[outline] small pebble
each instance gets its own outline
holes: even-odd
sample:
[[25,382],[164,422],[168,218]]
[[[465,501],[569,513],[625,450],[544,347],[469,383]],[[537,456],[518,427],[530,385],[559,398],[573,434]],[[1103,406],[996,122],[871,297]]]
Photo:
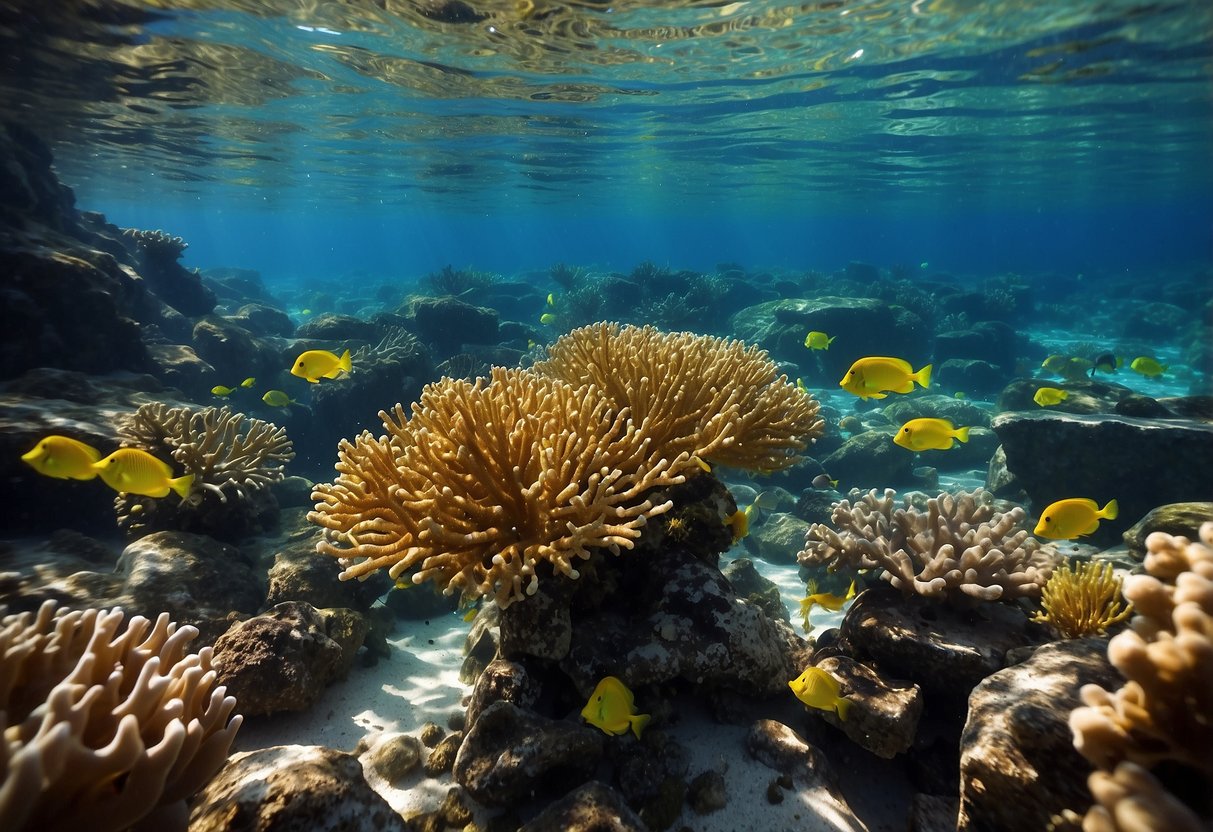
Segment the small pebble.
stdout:
[[783,792],[777,780],[773,780],[768,785],[766,792],[766,797],[769,803],[774,804],[779,804],[783,802],[784,798]]
[[421,742],[428,748],[434,748],[444,738],[445,734],[444,730],[439,726],[432,722],[428,722],[423,725],[420,734]]

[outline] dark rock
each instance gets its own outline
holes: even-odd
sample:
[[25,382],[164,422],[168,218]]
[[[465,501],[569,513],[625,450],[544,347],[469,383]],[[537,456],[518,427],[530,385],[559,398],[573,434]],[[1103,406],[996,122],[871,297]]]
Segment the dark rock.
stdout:
[[271,832],[405,832],[406,825],[385,800],[372,790],[365,780],[358,757],[337,750],[314,746],[278,746],[233,756],[219,773],[192,802],[189,827],[194,832],[237,832],[256,829]]
[[1132,303],[1126,307],[1122,333],[1127,337],[1147,339],[1154,338],[1171,338],[1191,323],[1191,312],[1173,304],[1158,302]]
[[443,740],[446,735],[442,727],[433,722],[427,722],[422,727],[420,731],[420,740],[423,745],[428,748],[434,748]]
[[1175,415],[1157,400],[1145,395],[1134,394],[1124,397],[1114,405],[1113,412],[1123,415],[1145,418],[1168,418]]
[[1191,540],[1197,540],[1199,527],[1205,522],[1213,521],[1213,502],[1186,502],[1159,506],[1149,512],[1123,534],[1124,543],[1138,560],[1143,559],[1146,551],[1145,540],[1148,535],[1156,531],[1183,536]]
[[988,427],[992,420],[992,413],[968,400],[959,400],[954,397],[928,393],[911,396],[890,397],[884,405],[883,412],[892,425],[899,427],[909,420],[917,418],[941,418],[951,421],[954,426]]
[[452,297],[435,298],[416,298],[409,305],[408,313],[416,333],[423,341],[434,346],[437,356],[448,356],[459,351],[461,345],[469,343],[496,343],[498,339],[498,315],[495,310],[474,306]]
[[424,762],[423,769],[426,775],[430,777],[438,777],[446,773],[451,772],[464,738],[463,732],[453,732],[445,737],[436,744]]
[[324,622],[325,632],[327,636],[338,644],[341,649],[341,660],[332,672],[332,678],[336,680],[345,678],[354,665],[359,650],[362,646],[370,629],[368,617],[357,611],[341,607],[318,610]]
[[489,663],[478,677],[466,712],[465,725],[470,726],[474,725],[482,712],[493,703],[500,701],[509,702],[524,710],[531,710],[539,699],[542,687],[540,681],[530,674],[522,663],[496,658]]
[[248,376],[270,377],[281,369],[277,352],[263,344],[249,332],[230,320],[216,316],[208,316],[195,323],[192,335],[192,345],[197,355],[210,364],[221,377],[237,382]]
[[187,245],[183,239],[158,231],[141,231],[133,229],[123,229],[123,241],[131,251],[139,274],[148,283],[155,295],[184,316],[192,318],[210,314],[215,308],[217,301],[215,294],[206,286],[198,273],[184,268],[178,261]]
[[786,622],[791,621],[788,612],[782,601],[778,585],[761,574],[755,567],[752,560],[745,558],[738,558],[725,566],[722,570],[723,575],[733,587],[739,598],[762,609],[771,619],[780,619]]
[[933,382],[950,389],[964,392],[971,396],[980,396],[999,392],[1007,382],[1008,372],[998,365],[983,360],[954,358],[943,361],[934,371]]
[[1115,541],[1125,528],[1157,506],[1169,503],[1213,500],[1213,479],[1207,475],[1213,468],[1213,424],[1186,419],[1155,420],[1111,415],[1032,414],[1009,413],[998,416],[992,425],[1004,446],[1008,465],[1038,511],[1056,500],[1077,496],[1094,498],[1100,505],[1114,497],[1119,501],[1119,519],[1103,522],[1090,539],[1095,543]]
[[341,581],[338,576],[340,570],[333,558],[316,554],[314,538],[309,537],[290,542],[274,554],[274,561],[268,573],[268,590],[265,601],[267,607],[290,601],[305,602],[318,609],[331,608],[349,608],[366,612],[385,589],[388,582],[384,576],[373,577],[367,581]]
[[576,587],[571,581],[552,581],[544,592],[537,592],[522,603],[512,604],[501,611],[499,621],[499,654],[506,659],[528,656],[551,661],[560,661],[568,655],[572,639],[572,626],[570,599]]
[[842,494],[830,486],[826,488],[810,488],[803,491],[796,504],[795,515],[809,524],[830,522],[833,505],[843,498]]
[[1213,395],[1191,395],[1180,397],[1164,397],[1157,401],[1164,406],[1175,416],[1184,417],[1209,421],[1213,421]]
[[385,605],[396,617],[415,621],[432,619],[451,614],[458,609],[459,599],[456,595],[446,596],[431,582],[394,588],[390,587],[385,599]]
[[204,282],[220,299],[232,305],[255,302],[273,306],[279,306],[265,287],[260,273],[255,270],[227,267],[218,267],[202,270],[200,274]]
[[851,702],[846,721],[840,720],[834,712],[817,710],[811,711],[842,731],[854,742],[877,756],[889,759],[907,751],[914,742],[924,705],[920,687],[910,682],[884,679],[875,670],[845,656],[823,658],[816,666],[839,679],[841,695]]
[[130,600],[131,610],[152,618],[162,612],[169,612],[175,622],[196,625],[201,632],[204,643],[211,643],[227,629],[229,612],[253,613],[261,608],[264,598],[263,583],[239,549],[205,536],[175,531],[163,531],[150,534],[127,546],[119,559],[116,569],[124,578],[124,592]]
[[210,391],[218,382],[218,377],[213,366],[201,359],[191,347],[181,344],[152,344],[147,347],[148,353],[155,366],[153,374],[167,385],[174,387],[200,399],[210,396]]
[[997,498],[1017,502],[1022,502],[1026,500],[1026,495],[1016,479],[1007,469],[1005,452],[1001,444],[994,450],[987,469],[985,488]]
[[795,564],[798,552],[803,548],[805,536],[809,523],[792,514],[774,512],[764,518],[763,522],[752,527],[749,534],[744,540],[747,550],[766,561],[775,564]]
[[839,449],[823,459],[822,463],[831,476],[839,481],[839,488],[899,487],[913,483],[912,471],[915,466],[914,455],[893,443],[894,429],[866,430],[848,438]]
[[1024,341],[1013,327],[1001,321],[982,321],[965,330],[940,333],[935,340],[935,363],[940,364],[952,359],[985,361],[999,368],[1006,374],[1013,372]]
[[378,736],[366,749],[361,750],[360,758],[365,766],[389,783],[395,784],[415,773],[421,766],[422,745],[418,739],[407,734],[395,733]]
[[301,476],[287,476],[282,480],[271,484],[271,488],[278,504],[281,509],[300,508],[312,508],[315,503],[311,496],[314,486],[313,481]]
[[1050,405],[1046,410],[1062,413],[1088,414],[1114,412],[1118,403],[1122,400],[1137,395],[1131,389],[1115,383],[1099,381],[1074,381],[1048,380],[1036,378],[1020,378],[1012,381],[1000,393],[997,404],[998,411],[1024,410],[1035,413],[1045,410],[1034,402],[1033,397],[1042,386],[1065,390],[1069,397],[1055,405]]
[[698,815],[706,815],[724,808],[728,805],[728,797],[725,780],[722,774],[714,770],[709,770],[702,773],[692,780],[688,787],[687,796],[687,802]]
[[619,794],[601,782],[592,781],[577,788],[559,800],[551,804],[538,815],[520,828],[518,832],[649,832],[649,827],[628,806]]
[[1106,659],[1107,639],[1092,638],[1051,643],[1038,648],[1027,661],[996,673],[981,682],[970,695],[968,718],[961,741],[961,785],[958,830],[990,832],[1048,828],[1051,817],[1067,808],[1082,813],[1092,803],[1086,780],[1092,767],[1076,750],[1068,721],[1071,710],[1082,704],[1078,692],[1085,683],[1115,690],[1122,680]]
[[842,641],[848,655],[873,666],[885,677],[910,680],[921,686],[928,697],[938,697],[945,701],[963,699],[983,678],[1007,665],[1007,653],[1012,649],[1033,643],[1035,639],[1026,616],[1019,608],[1003,604],[984,603],[972,610],[961,610],[916,596],[907,598],[890,586],[864,590],[852,603],[841,624]]
[[280,309],[262,304],[245,304],[239,308],[234,316],[228,318],[256,336],[268,336],[291,337],[295,332],[296,327],[289,315]]
[[959,802],[956,798],[919,793],[911,799],[909,826],[910,832],[956,832]]
[[307,603],[287,602],[276,606],[268,612],[233,625],[215,644],[214,665],[218,675],[217,684],[226,685],[229,694],[238,698],[241,713],[247,716],[305,710],[311,707],[329,683],[339,678],[346,660],[341,645],[327,635],[324,617]]
[[839,789],[837,777],[824,754],[787,726],[772,720],[760,720],[752,725],[747,735],[746,748],[753,757],[765,765],[791,778],[798,791],[812,791],[814,811],[831,817],[831,828],[839,830],[862,830],[866,828],[854,814]]
[[604,740],[601,731],[574,723],[554,721],[526,711],[508,702],[498,702],[483,710],[467,735],[454,762],[454,778],[479,802],[489,806],[509,806],[534,794],[565,790],[582,783],[590,777],[602,756]]
[[355,341],[374,343],[382,337],[382,333],[376,324],[350,316],[326,313],[316,316],[297,328],[296,335],[299,339],[334,342]]

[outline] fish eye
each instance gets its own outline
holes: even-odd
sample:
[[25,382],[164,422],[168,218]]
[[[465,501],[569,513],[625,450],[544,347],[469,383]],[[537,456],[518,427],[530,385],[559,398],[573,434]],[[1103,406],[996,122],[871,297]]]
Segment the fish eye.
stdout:
[[1050,522],[1052,521],[1052,517],[1050,516],[1046,516],[1043,518],[1046,522]]
[[909,427],[904,427],[903,430],[903,432],[908,434],[909,432],[910,434],[911,430]]

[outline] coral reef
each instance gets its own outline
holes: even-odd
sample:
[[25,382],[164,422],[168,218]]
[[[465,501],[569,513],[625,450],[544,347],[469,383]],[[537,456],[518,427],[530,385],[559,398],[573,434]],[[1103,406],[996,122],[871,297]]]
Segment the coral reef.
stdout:
[[47,601],[36,614],[11,615],[0,621],[0,713],[4,713],[5,737],[0,746],[0,826],[7,830],[121,830],[194,794],[221,767],[243,718],[232,714],[236,700],[215,687],[209,647],[189,654],[185,647],[198,633],[193,627],[176,627],[164,613],[154,622],[134,616],[120,634],[124,613],[120,610],[64,611]]
[[[1075,709],[1069,718],[1076,748],[1099,769],[1089,781],[1097,803],[1087,815],[1088,829],[1124,829],[1122,822],[1132,806],[1139,814],[1147,806],[1152,808],[1163,786],[1180,798],[1169,802],[1165,812],[1187,811],[1191,828],[1204,828],[1213,812],[1209,794],[1213,785],[1213,683],[1213,522],[1201,526],[1199,542],[1157,531],[1147,537],[1146,574],[1133,576],[1125,581],[1124,594],[1137,610],[1127,630],[1110,639],[1107,657],[1128,681],[1114,693],[1096,685],[1085,686],[1080,693],[1085,706]],[[1140,828],[1175,829],[1187,827],[1166,824]],[[1158,818],[1165,811],[1158,805]]]
[[194,409],[151,403],[140,406],[118,429],[124,445],[141,447],[158,456],[168,455],[195,477],[189,497],[178,503],[121,493],[115,502],[120,526],[133,535],[156,529],[176,528],[187,531],[221,532],[222,538],[237,535],[253,518],[237,523],[237,514],[259,514],[274,506],[267,487],[284,479],[284,467],[294,456],[291,442],[282,427],[232,411],[229,407]]
[[805,547],[797,557],[802,566],[826,565],[832,570],[884,569],[882,577],[908,597],[915,594],[957,602],[974,599],[990,601],[1038,596],[1053,569],[1053,560],[1022,527],[1026,512],[1017,507],[1005,512],[994,509],[992,496],[984,491],[945,493],[926,501],[926,510],[915,507],[907,497],[902,508],[896,507],[894,490],[886,489],[882,497],[874,488],[854,503],[844,499],[832,508],[832,521],[838,531],[824,524],[812,524],[805,536]]
[[651,487],[678,483],[691,463],[687,455],[669,456],[594,386],[577,387],[527,371],[495,368],[489,380],[468,381],[445,379],[425,387],[409,418],[398,404],[392,414],[380,412],[388,435],[377,439],[369,433],[340,444],[337,481],[317,486],[313,496],[319,502],[308,518],[326,529],[319,552],[343,559],[343,578],[360,577],[384,567],[394,579],[412,569],[414,583],[434,579],[448,593],[458,589],[466,596],[492,595],[501,607],[535,592],[540,560],[569,577],[578,577],[573,560],[588,558],[591,549],[631,548],[646,520],[669,509],[669,502],[655,505],[641,497]]
[[537,372],[575,384],[594,384],[621,407],[629,408],[631,417],[664,453],[673,456],[683,452],[733,467],[771,471],[787,468],[801,460],[800,453],[825,430],[818,402],[783,377],[764,351],[741,342],[683,332],[665,333],[654,328],[598,323],[565,334],[548,349],[549,358],[534,365]]
[[1050,626],[1064,638],[1071,639],[1105,633],[1109,627],[1127,619],[1132,612],[1132,604],[1122,608],[1121,601],[1122,580],[1114,575],[1114,567],[1109,563],[1102,564],[1091,562],[1072,566],[1064,564],[1052,574],[1044,586],[1041,595],[1042,612],[1035,614],[1032,620]]

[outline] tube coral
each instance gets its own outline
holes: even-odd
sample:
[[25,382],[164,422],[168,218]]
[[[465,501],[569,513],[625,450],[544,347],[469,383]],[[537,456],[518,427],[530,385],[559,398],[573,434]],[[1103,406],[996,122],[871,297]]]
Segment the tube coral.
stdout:
[[368,433],[340,444],[337,481],[317,486],[312,496],[319,502],[308,518],[326,529],[319,552],[343,559],[342,579],[361,577],[384,567],[394,579],[413,569],[412,581],[436,580],[447,594],[458,589],[466,596],[491,595],[503,607],[536,591],[539,564],[546,561],[554,571],[576,579],[575,560],[588,558],[592,550],[631,548],[648,518],[668,511],[671,503],[654,504],[641,496],[651,488],[683,482],[682,472],[693,465],[686,452],[669,458],[629,417],[594,386],[576,386],[526,371],[494,368],[489,380],[443,380],[426,386],[408,418],[399,404],[391,414],[380,412],[388,434],[377,439]]
[[641,430],[669,455],[686,453],[733,467],[771,471],[784,469],[801,461],[800,453],[825,430],[818,401],[782,376],[765,351],[741,342],[683,332],[665,333],[651,327],[622,326],[616,323],[596,323],[567,333],[548,348],[549,359],[536,363],[534,371],[574,384],[594,384],[620,407],[627,407]]
[[186,646],[197,634],[196,628],[172,624],[164,613],[154,623],[136,615],[120,633],[124,615],[121,610],[64,611],[48,600],[36,614],[11,615],[0,620],[0,707],[6,732],[0,746],[0,827],[10,832],[90,829],[100,832],[126,829],[159,808],[184,800],[204,785],[223,763],[243,718],[232,714],[236,701],[215,687],[210,647],[190,654]]
[[1033,615],[1033,621],[1051,626],[1064,638],[1071,639],[1105,633],[1108,627],[1127,619],[1132,612],[1132,604],[1122,608],[1121,603],[1122,580],[1114,575],[1114,569],[1110,563],[1101,565],[1093,562],[1070,567],[1069,563],[1054,571],[1042,589],[1041,604],[1043,611]]
[[1022,526],[1026,515],[1020,507],[1003,513],[994,509],[992,495],[984,491],[945,493],[928,500],[925,512],[913,506],[908,498],[900,509],[895,505],[896,492],[889,488],[880,496],[874,488],[854,503],[845,499],[833,505],[832,520],[837,530],[825,524],[812,524],[806,533],[805,548],[797,555],[801,565],[826,565],[832,570],[884,569],[882,577],[904,593],[958,601],[967,599],[996,600],[1038,596],[1053,567],[1053,559],[1040,551],[1039,544]]

